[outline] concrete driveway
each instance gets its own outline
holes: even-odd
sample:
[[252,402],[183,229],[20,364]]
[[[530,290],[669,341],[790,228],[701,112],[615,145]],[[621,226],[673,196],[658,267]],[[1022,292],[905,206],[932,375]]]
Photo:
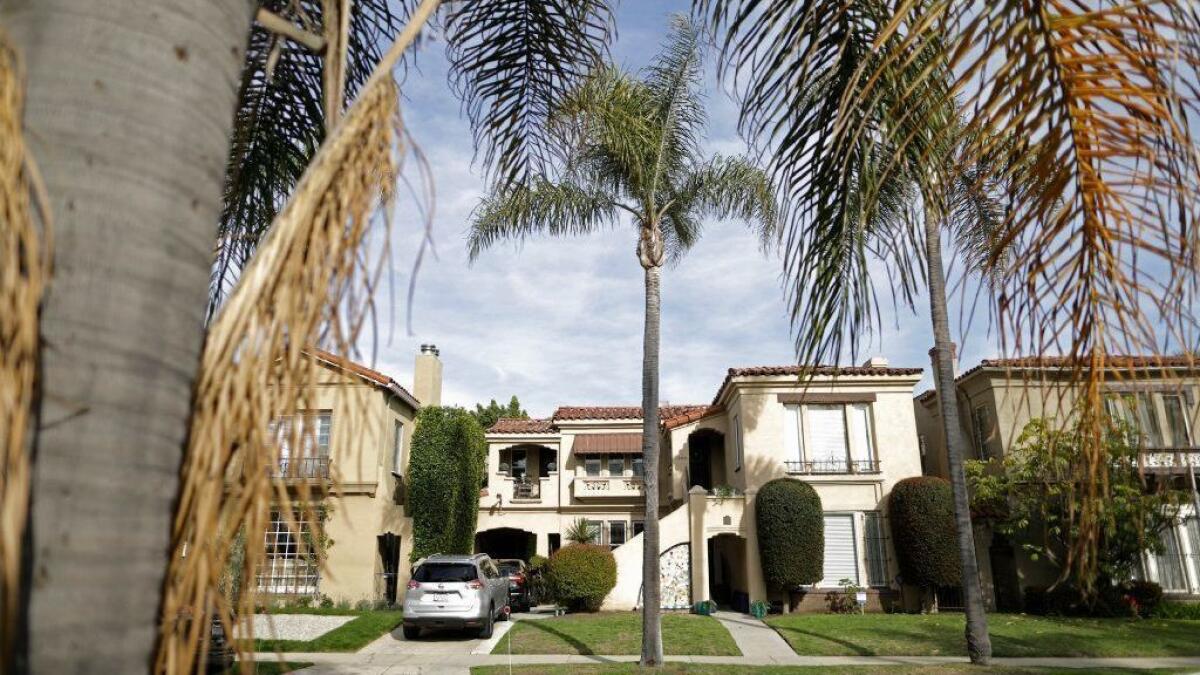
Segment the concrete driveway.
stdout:
[[423,631],[421,637],[416,640],[406,640],[399,626],[390,633],[379,638],[358,653],[363,654],[410,655],[453,655],[490,654],[495,646],[513,625],[514,621],[537,620],[552,615],[553,607],[534,608],[531,612],[513,614],[509,621],[497,621],[494,626],[493,636],[488,640],[482,640],[473,636],[470,632],[444,631]]

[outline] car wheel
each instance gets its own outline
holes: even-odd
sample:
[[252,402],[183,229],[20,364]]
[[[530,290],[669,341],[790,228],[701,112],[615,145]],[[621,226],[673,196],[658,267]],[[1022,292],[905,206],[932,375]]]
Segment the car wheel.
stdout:
[[499,621],[509,621],[511,617],[511,613],[513,610],[511,605],[506,605],[502,610],[499,616]]
[[406,640],[415,640],[419,638],[421,630],[419,626],[403,626],[403,635]]
[[489,611],[486,614],[483,625],[478,630],[478,637],[482,639],[489,639],[492,637],[494,625],[494,605],[489,607]]

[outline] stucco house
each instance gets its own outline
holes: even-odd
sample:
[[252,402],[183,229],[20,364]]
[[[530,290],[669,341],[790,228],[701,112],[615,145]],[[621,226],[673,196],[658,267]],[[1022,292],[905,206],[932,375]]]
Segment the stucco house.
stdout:
[[[660,539],[664,607],[687,607],[703,599],[742,608],[757,600],[783,600],[765,587],[759,560],[754,510],[757,489],[772,479],[789,475],[814,485],[825,509],[825,578],[803,597],[799,608],[825,608],[825,592],[836,590],[842,578],[868,588],[870,609],[899,601],[900,591],[886,516],[886,498],[896,480],[921,474],[920,454],[911,400],[921,369],[891,367],[881,358],[857,367],[821,367],[807,371],[798,366],[731,368],[710,404],[662,406]],[[563,532],[579,518],[595,524],[596,542],[612,546],[618,563],[618,583],[604,603],[608,609],[630,609],[640,605],[643,503],[640,406],[575,406],[558,408],[548,419],[501,420],[489,430],[488,484],[481,498],[477,549],[504,557],[550,553],[563,543]]]
[[[292,487],[304,482],[321,490],[320,511],[325,513],[324,529],[329,541],[325,570],[319,570],[307,548],[311,524],[300,521],[301,536],[291,530],[285,517],[276,510],[265,534],[267,558],[258,575],[258,592],[270,596],[326,596],[334,600],[396,600],[408,578],[408,555],[411,548],[411,519],[404,514],[402,478],[408,463],[408,441],[420,406],[440,404],[442,367],[436,347],[424,345],[416,358],[413,393],[381,372],[315,348],[308,352],[317,369],[313,390],[306,393],[307,408],[294,417],[272,421],[272,429],[282,443],[277,473]],[[303,448],[288,448],[288,431],[296,424],[305,425]]]
[[[1140,430],[1144,470],[1157,479],[1176,481],[1186,487],[1187,471],[1200,471],[1200,450],[1195,431],[1200,408],[1200,367],[1189,357],[1111,356],[1103,390],[1108,413],[1126,420]],[[1077,392],[1069,383],[1070,363],[1061,357],[986,359],[955,378],[968,459],[1002,458],[1031,419],[1040,418],[1063,419],[1074,403]],[[976,544],[985,596],[994,609],[1020,610],[1025,588],[1048,585],[1057,579],[1057,570],[1033,557],[1019,545],[977,524]],[[1182,508],[1179,526],[1165,533],[1166,553],[1143,556],[1142,576],[1161,584],[1168,596],[1194,596],[1200,593],[1200,524],[1190,504]],[[922,466],[926,474],[947,477],[946,447],[935,392],[930,390],[915,398],[914,405],[922,451]]]

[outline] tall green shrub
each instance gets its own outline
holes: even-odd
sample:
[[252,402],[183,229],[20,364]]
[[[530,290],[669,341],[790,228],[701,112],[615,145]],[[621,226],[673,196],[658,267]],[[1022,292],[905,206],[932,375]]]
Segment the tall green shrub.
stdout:
[[605,598],[616,584],[616,562],[611,550],[604,546],[588,544],[571,544],[555,552],[548,561],[547,584],[555,601],[571,609],[593,612],[599,610]]
[[412,439],[409,473],[409,500],[413,522],[413,547],[411,559],[415,560],[436,553],[469,553],[473,550],[479,500],[479,487],[484,476],[486,456],[486,444],[482,428],[470,413],[460,408],[442,407],[428,407],[420,410]]
[[926,476],[908,478],[900,481],[893,487],[889,501],[889,514],[897,559],[903,582],[925,588],[932,588],[959,584],[961,568],[957,545],[953,500],[950,483],[942,478]]
[[823,577],[823,560],[824,550],[823,513],[820,497],[810,485],[795,479],[781,478],[766,483],[759,491],[755,503],[758,542],[765,581],[772,588],[791,589],[801,585],[815,583]]

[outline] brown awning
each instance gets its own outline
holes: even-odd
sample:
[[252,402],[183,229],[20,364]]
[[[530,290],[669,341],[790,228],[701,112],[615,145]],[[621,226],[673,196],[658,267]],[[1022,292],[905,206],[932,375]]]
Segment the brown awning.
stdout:
[[642,435],[637,433],[609,433],[607,434],[589,434],[576,436],[573,445],[573,454],[578,455],[621,454],[642,454]]

